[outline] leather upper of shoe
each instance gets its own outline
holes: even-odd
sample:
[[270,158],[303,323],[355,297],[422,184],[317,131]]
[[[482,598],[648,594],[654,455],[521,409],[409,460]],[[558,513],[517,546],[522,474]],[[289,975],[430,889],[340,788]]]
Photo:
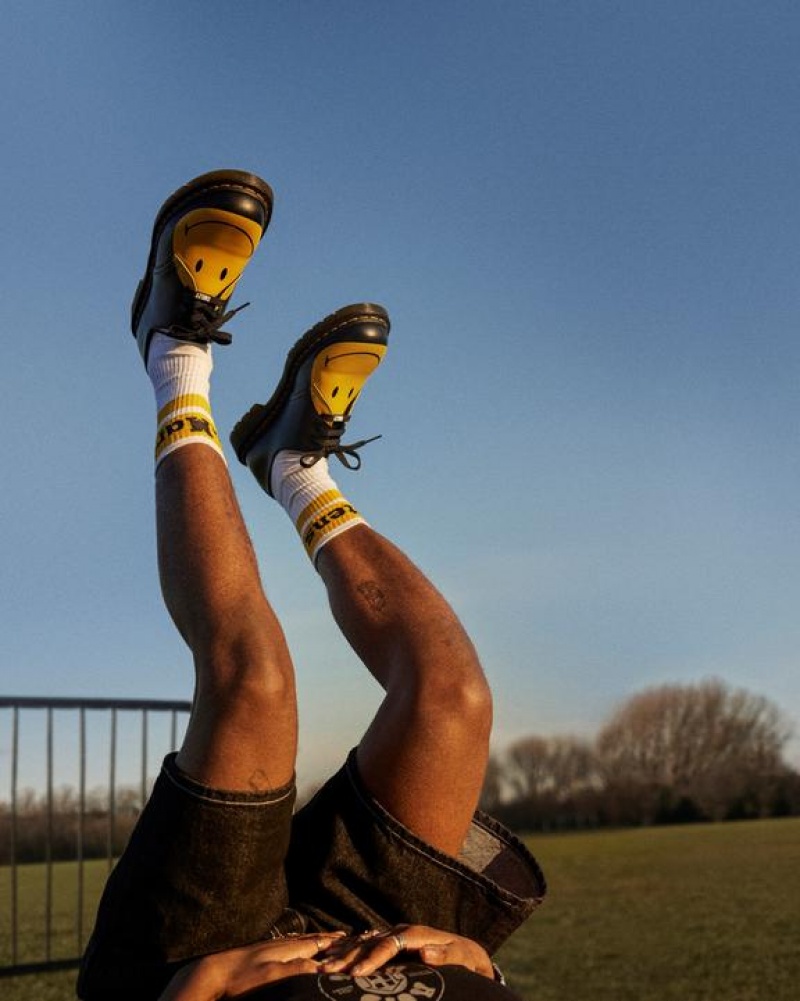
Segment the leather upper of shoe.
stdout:
[[174,193],[163,205],[156,219],[146,273],[138,287],[132,305],[132,330],[145,363],[152,334],[159,331],[186,341],[230,343],[231,338],[221,327],[237,310],[226,312],[226,306],[237,283],[256,250],[270,219],[272,204],[271,188],[256,176],[237,171],[217,171],[196,179]]
[[231,439],[240,461],[245,462],[265,489],[270,492],[269,478],[275,454],[289,448],[303,453],[302,463],[309,466],[320,458],[335,455],[349,468],[358,468],[360,461],[357,451],[366,441],[342,445],[341,438],[363,386],[381,362],[386,352],[390,323],[384,308],[370,304],[341,309],[305,334],[290,351],[282,377],[274,394],[266,404],[255,406],[234,428]]

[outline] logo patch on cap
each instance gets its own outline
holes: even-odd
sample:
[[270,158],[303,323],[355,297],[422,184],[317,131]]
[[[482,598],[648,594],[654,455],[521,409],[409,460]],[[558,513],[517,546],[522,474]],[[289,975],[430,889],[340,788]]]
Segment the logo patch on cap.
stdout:
[[321,993],[331,1001],[439,1001],[444,993],[444,982],[440,973],[430,967],[419,964],[405,963],[386,966],[367,977],[354,977],[332,974],[319,976],[317,986]]

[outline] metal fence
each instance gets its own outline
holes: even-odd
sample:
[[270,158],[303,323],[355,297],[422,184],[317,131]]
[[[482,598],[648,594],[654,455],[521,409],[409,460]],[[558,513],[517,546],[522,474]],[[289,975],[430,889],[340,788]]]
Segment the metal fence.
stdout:
[[0,978],[77,967],[90,930],[99,893],[145,800],[164,753],[179,746],[191,704],[183,701],[0,697],[0,761],[8,759],[8,770],[0,785],[0,920]]

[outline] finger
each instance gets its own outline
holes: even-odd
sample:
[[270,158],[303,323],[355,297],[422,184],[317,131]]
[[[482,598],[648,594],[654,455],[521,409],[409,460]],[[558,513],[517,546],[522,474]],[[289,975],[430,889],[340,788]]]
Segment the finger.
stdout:
[[367,941],[364,946],[363,955],[352,967],[350,971],[354,976],[367,976],[374,972],[382,966],[393,959],[401,953],[409,949],[408,944],[395,933],[387,933],[387,934]]
[[328,960],[323,960],[322,967],[326,973],[352,973],[356,971],[367,973],[372,972],[385,962],[392,958],[393,953],[386,948],[379,949],[377,942],[373,940],[368,943],[360,942],[355,944],[353,948]]
[[399,931],[410,949],[418,950],[423,961],[428,962],[432,965],[440,965],[444,962],[456,963],[488,977],[494,978],[494,969],[489,955],[481,945],[473,940],[463,936],[426,926],[416,925],[399,926],[395,931]]
[[346,947],[342,948],[337,943],[322,960],[322,967],[327,972],[337,973],[349,968],[356,962],[362,953],[362,949],[359,943],[349,943]]
[[308,935],[295,936],[263,942],[252,948],[251,957],[256,961],[266,962],[277,961],[281,962],[303,958],[310,958],[327,949],[340,937],[338,933],[320,933]]
[[[359,938],[348,943],[348,947],[339,954],[332,957],[330,962],[324,961],[324,969],[328,972],[350,972],[360,964],[366,962],[382,942],[382,938],[370,935]],[[383,953],[387,958],[391,958],[391,952],[384,948]]]
[[226,986],[226,996],[234,997],[253,990],[258,987],[293,976],[310,973],[316,973],[319,967],[317,963],[311,959],[305,958],[296,958],[284,962],[278,961],[267,962],[255,967],[237,971],[236,975],[230,978]]
[[339,943],[345,939],[345,932],[341,931],[318,933],[307,936],[313,940],[317,948],[317,953],[324,953],[335,947]]
[[443,930],[421,925],[397,925],[388,933],[398,935],[408,949],[418,950],[428,945],[449,945],[458,940],[459,936]]
[[359,948],[360,942],[359,938],[349,937],[342,937],[334,940],[328,945],[326,950],[327,954],[326,958],[334,958],[354,952]]
[[305,958],[298,958],[282,963],[276,963],[268,964],[266,970],[268,978],[261,982],[266,983],[306,973],[315,973],[318,969],[318,965],[315,961]]
[[488,956],[482,948],[475,943],[467,940],[457,940],[447,944],[435,944],[424,946],[418,951],[423,962],[431,966],[450,965],[458,965],[489,978],[494,979],[494,969]]

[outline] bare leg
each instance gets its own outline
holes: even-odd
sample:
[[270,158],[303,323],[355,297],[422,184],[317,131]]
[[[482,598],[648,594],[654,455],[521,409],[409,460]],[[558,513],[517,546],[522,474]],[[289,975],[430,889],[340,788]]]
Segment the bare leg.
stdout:
[[293,777],[297,742],[297,720],[293,670],[282,630],[263,592],[254,554],[224,462],[210,447],[195,445],[179,449],[162,462],[155,476],[159,566],[162,589],[167,608],[194,655],[196,682],[193,713],[176,763],[198,781],[220,789],[264,791],[285,785]]
[[388,811],[412,831],[447,854],[457,854],[465,838],[480,792],[487,762],[492,711],[490,691],[472,644],[448,603],[420,571],[395,546],[366,525],[359,525],[332,539],[320,552],[317,567],[327,589],[333,615],[348,641],[385,690],[386,695],[358,750],[359,771],[369,791]]
[[364,443],[341,445],[341,438],[359,393],[384,356],[389,330],[388,313],[376,303],[356,303],[336,311],[306,332],[290,350],[280,381],[270,400],[249,409],[230,435],[240,459],[245,461],[264,490],[277,499],[288,513],[326,585],[333,614],[348,641],[387,693],[358,749],[359,770],[370,792],[402,823],[442,851],[458,854],[470,824],[484,778],[491,724],[491,696],[473,646],[449,605],[412,563],[397,548],[368,527],[338,489],[322,459],[335,454],[345,461]]

